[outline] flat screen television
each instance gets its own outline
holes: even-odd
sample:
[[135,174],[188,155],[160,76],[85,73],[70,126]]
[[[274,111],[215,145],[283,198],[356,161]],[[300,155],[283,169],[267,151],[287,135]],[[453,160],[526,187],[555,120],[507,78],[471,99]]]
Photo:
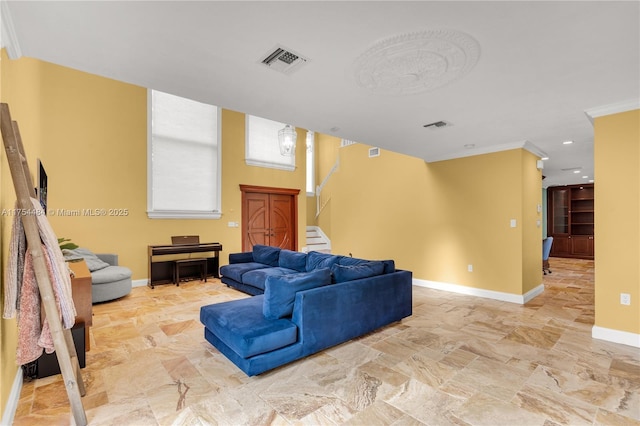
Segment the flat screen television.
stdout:
[[43,209],[46,215],[47,209],[47,200],[48,182],[48,178],[46,172],[40,159],[37,159],[37,186],[36,190],[38,198]]

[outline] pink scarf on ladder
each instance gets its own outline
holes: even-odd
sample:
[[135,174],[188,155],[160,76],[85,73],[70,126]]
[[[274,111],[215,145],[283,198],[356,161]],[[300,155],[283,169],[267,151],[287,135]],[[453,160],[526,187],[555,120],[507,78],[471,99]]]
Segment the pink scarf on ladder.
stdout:
[[[53,338],[47,321],[42,321],[40,293],[35,275],[32,256],[24,243],[24,230],[20,216],[16,215],[14,219],[6,277],[4,284],[4,318],[11,318],[17,315],[18,323],[18,333],[17,364],[21,365],[36,360],[42,353],[44,348],[48,354],[54,351]],[[33,211],[37,219],[44,258],[59,314],[63,327],[69,329],[74,325],[76,312],[72,297],[70,274],[58,245],[57,238],[51,228],[38,200],[32,198]]]

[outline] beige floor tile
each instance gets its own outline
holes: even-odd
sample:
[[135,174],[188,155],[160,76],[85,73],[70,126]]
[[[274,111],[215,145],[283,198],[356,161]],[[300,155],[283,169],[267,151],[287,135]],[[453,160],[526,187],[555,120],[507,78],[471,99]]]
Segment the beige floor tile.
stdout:
[[[593,311],[593,261],[551,258],[553,274],[544,276],[545,291],[525,306],[417,287],[413,287],[414,311],[410,318],[258,376],[248,377],[204,339],[198,311],[203,305],[248,297],[215,281],[183,283],[179,286],[135,287],[130,295],[116,301],[95,305],[90,337],[92,345],[83,374],[88,391],[83,401],[90,425],[361,425],[582,425],[640,425],[640,357],[638,349],[592,339]],[[70,410],[60,375],[24,383],[14,425],[70,425]]]

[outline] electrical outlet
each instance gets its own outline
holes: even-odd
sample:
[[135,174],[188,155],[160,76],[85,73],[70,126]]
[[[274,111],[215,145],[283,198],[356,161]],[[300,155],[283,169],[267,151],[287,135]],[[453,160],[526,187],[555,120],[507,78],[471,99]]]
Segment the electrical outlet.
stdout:
[[473,272],[473,266],[474,265],[470,264],[468,266],[468,272]]
[[625,293],[621,293],[620,296],[620,304],[625,305],[631,305],[630,294]]

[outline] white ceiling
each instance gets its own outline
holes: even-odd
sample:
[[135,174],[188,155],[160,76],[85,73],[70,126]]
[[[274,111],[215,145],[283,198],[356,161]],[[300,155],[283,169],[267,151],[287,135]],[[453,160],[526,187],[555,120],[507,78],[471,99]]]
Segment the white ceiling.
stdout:
[[[544,185],[580,183],[593,179],[593,127],[584,111],[611,105],[640,105],[640,2],[583,1],[543,2],[319,1],[276,2],[170,1],[70,1],[8,1],[3,6],[3,42],[14,56],[27,56],[244,112],[433,161],[524,145],[547,155]],[[467,75],[445,86],[417,95],[379,95],[357,86],[353,68],[358,58],[377,42],[406,33],[448,28],[466,33],[479,42],[480,59]],[[278,44],[310,59],[290,76],[276,72],[258,62]],[[442,119],[454,125],[436,130],[425,129],[422,125]],[[562,145],[564,140],[574,140],[573,145]],[[560,170],[581,168],[579,173]]]

